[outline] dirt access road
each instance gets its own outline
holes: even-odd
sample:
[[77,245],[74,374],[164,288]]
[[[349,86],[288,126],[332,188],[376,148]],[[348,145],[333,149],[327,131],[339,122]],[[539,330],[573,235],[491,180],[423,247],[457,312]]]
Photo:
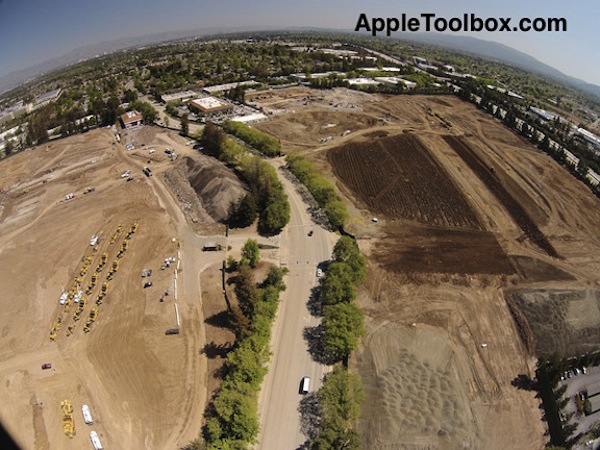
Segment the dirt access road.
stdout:
[[[301,378],[307,376],[311,378],[310,390],[315,391],[320,388],[323,375],[328,371],[328,367],[316,362],[309,353],[308,345],[303,336],[305,328],[317,326],[320,320],[309,313],[307,303],[312,289],[319,282],[316,273],[318,263],[331,259],[331,253],[338,236],[315,224],[307,211],[308,206],[304,202],[292,183],[280,174],[280,179],[288,196],[291,208],[290,222],[280,236],[281,266],[289,268],[289,273],[285,279],[287,289],[282,295],[277,318],[272,334],[272,346],[273,356],[269,367],[269,371],[261,390],[259,406],[261,429],[258,448],[266,450],[274,449],[294,450],[300,447],[306,439],[300,428],[299,402],[303,398],[299,393]],[[273,166],[278,167],[284,164],[283,160],[272,160]],[[312,229],[313,235],[307,236]]]

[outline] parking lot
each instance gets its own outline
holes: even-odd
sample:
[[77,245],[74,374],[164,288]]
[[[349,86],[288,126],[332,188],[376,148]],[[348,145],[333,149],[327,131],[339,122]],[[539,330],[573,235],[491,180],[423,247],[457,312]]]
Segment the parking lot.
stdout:
[[[590,387],[600,383],[600,367],[587,367],[585,375],[579,367],[579,374],[572,372],[566,374],[565,379],[560,381],[557,389],[566,385],[567,388],[563,398],[570,398],[569,402],[561,412],[561,419],[567,418],[571,416],[569,420],[563,422],[563,427],[569,423],[577,424],[577,428],[573,436],[579,433],[586,434],[595,424],[600,422],[600,409],[595,410],[589,415],[578,414],[575,399],[576,393],[586,390]],[[600,438],[593,441],[587,439],[583,439],[580,443],[572,448],[577,449],[600,449]],[[600,397],[599,393],[592,397]],[[585,444],[589,442],[589,446]]]

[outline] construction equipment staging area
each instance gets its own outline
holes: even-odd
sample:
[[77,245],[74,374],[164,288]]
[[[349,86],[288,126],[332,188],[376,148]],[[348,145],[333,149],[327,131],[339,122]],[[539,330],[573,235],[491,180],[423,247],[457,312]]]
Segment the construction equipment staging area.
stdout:
[[[107,303],[119,307],[120,300],[109,296],[111,283],[115,278],[130,247],[133,237],[139,228],[139,222],[134,221],[128,229],[120,223],[108,239],[101,238],[101,233],[92,235],[86,250],[73,274],[71,284],[59,298],[58,312],[51,328],[50,339],[56,342],[62,329],[66,329],[65,336],[69,337],[74,335],[81,318],[87,316],[83,328],[83,334],[91,332],[99,314],[100,308],[107,308],[102,304]],[[181,325],[177,301],[177,273],[180,267],[180,252],[178,248],[177,257],[166,257],[159,273],[169,269],[173,269],[173,278],[160,298],[161,304],[173,291],[174,321],[177,328],[167,328],[166,335],[179,334]],[[76,433],[73,406],[70,400],[61,401],[63,430],[66,436],[73,438]],[[90,431],[90,439],[94,449],[104,449],[97,431]],[[93,421],[89,405],[83,404],[82,409],[84,424],[92,425]],[[152,278],[153,270],[145,267],[141,272],[142,279]],[[154,286],[152,282],[146,281],[143,287]]]
[[[75,331],[76,327],[88,304],[88,298],[92,298],[96,293],[95,306],[90,308],[89,314],[82,329],[86,333],[90,332],[98,317],[100,307],[106,299],[110,285],[120,267],[120,260],[125,256],[131,240],[139,226],[139,222],[134,222],[126,233],[117,251],[113,246],[123,231],[123,225],[120,223],[109,241],[104,244],[103,252],[98,259],[101,244],[98,234],[93,235],[90,240],[91,254],[84,255],[81,259],[81,265],[74,276],[70,288],[64,291],[59,300],[60,309],[50,331],[50,340],[55,341],[60,330],[66,325],[66,336],[71,336]],[[104,282],[100,285],[100,279],[104,269],[109,266]],[[71,323],[67,325],[69,318],[68,314],[72,306],[75,308]],[[109,265],[109,257],[110,253],[114,254],[114,260]],[[97,259],[95,270],[90,272],[90,268]]]

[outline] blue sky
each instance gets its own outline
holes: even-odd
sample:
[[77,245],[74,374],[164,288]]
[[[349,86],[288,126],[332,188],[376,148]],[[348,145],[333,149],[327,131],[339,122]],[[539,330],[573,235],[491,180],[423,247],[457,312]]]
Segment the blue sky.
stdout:
[[371,17],[396,17],[403,13],[414,16],[424,13],[435,13],[438,17],[452,18],[467,13],[474,13],[482,17],[512,17],[514,21],[522,17],[565,17],[568,22],[568,31],[558,33],[484,33],[472,33],[474,37],[500,42],[531,55],[565,73],[600,86],[600,62],[598,20],[600,16],[600,2],[596,0],[557,1],[493,0],[376,0],[372,1],[340,0],[306,0],[300,1],[278,0],[222,0],[218,1],[188,0],[0,0],[0,76],[67,53],[76,47],[121,38],[138,36],[167,31],[223,27],[279,27],[300,26],[332,28],[352,32],[361,12]]

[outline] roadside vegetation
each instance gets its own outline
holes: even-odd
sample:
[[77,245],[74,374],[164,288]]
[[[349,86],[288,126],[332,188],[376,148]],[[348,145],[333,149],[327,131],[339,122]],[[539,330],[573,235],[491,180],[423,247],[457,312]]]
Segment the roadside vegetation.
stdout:
[[226,136],[222,129],[208,122],[201,137],[201,141],[208,152],[235,168],[243,180],[248,184],[250,192],[238,202],[230,206],[228,223],[232,226],[247,226],[253,223],[258,214],[258,228],[261,233],[267,235],[277,234],[290,221],[290,206],[282,185],[274,168],[257,156],[253,156],[242,146]]
[[[207,409],[207,420],[203,432],[208,449],[245,449],[255,443],[259,430],[258,397],[263,379],[267,372],[266,365],[270,357],[269,345],[272,325],[276,315],[280,294],[286,287],[283,281],[286,270],[271,265],[267,275],[259,287],[256,282],[251,265],[252,261],[258,262],[259,252],[255,241],[249,239],[244,246],[243,259],[234,265],[236,268],[231,277],[235,284],[236,302],[231,302],[229,309],[229,322],[236,336],[236,341],[232,350],[228,354],[224,368],[225,374],[220,388]],[[200,447],[200,442],[190,444]]]
[[347,372],[342,366],[338,365],[325,379],[323,384],[317,395],[320,420],[317,429],[317,436],[310,444],[309,449],[314,450],[357,450],[361,448],[360,436],[356,428],[360,414],[360,408],[365,396],[360,379],[356,374]]
[[320,297],[322,308],[323,347],[327,355],[333,362],[340,361],[346,361],[350,354],[358,345],[360,338],[364,333],[364,315],[356,303],[357,287],[363,283],[366,275],[366,258],[361,255],[355,240],[347,236],[342,236],[334,246],[332,263],[329,267],[325,278],[322,284]]
[[330,223],[335,228],[343,227],[349,218],[349,215],[346,206],[343,202],[333,186],[328,179],[321,175],[314,164],[305,158],[297,154],[290,154],[285,157],[290,172],[296,176],[300,182],[304,184],[311,193],[320,207],[325,211]]
[[245,124],[238,122],[227,120],[222,125],[224,130],[242,140],[260,152],[267,156],[272,157],[277,156],[281,154],[281,145],[278,140],[262,132],[252,128]]
[[365,397],[360,379],[357,374],[348,372],[348,360],[351,353],[357,348],[360,338],[364,333],[364,317],[356,302],[357,287],[364,282],[366,275],[366,259],[360,252],[355,240],[347,236],[342,236],[334,247],[332,255],[333,262],[329,266],[324,280],[321,285],[320,300],[322,307],[322,332],[318,334],[322,342],[317,347],[309,342],[309,347],[322,352],[318,359],[329,365],[335,365],[334,370],[325,377],[322,387],[316,394],[316,401],[309,397],[301,403],[301,411],[305,419],[310,415],[314,419],[307,421],[314,424],[304,431],[310,437],[305,447],[312,450],[335,450],[339,449],[356,450],[361,449],[361,443],[357,428],[361,405]]

